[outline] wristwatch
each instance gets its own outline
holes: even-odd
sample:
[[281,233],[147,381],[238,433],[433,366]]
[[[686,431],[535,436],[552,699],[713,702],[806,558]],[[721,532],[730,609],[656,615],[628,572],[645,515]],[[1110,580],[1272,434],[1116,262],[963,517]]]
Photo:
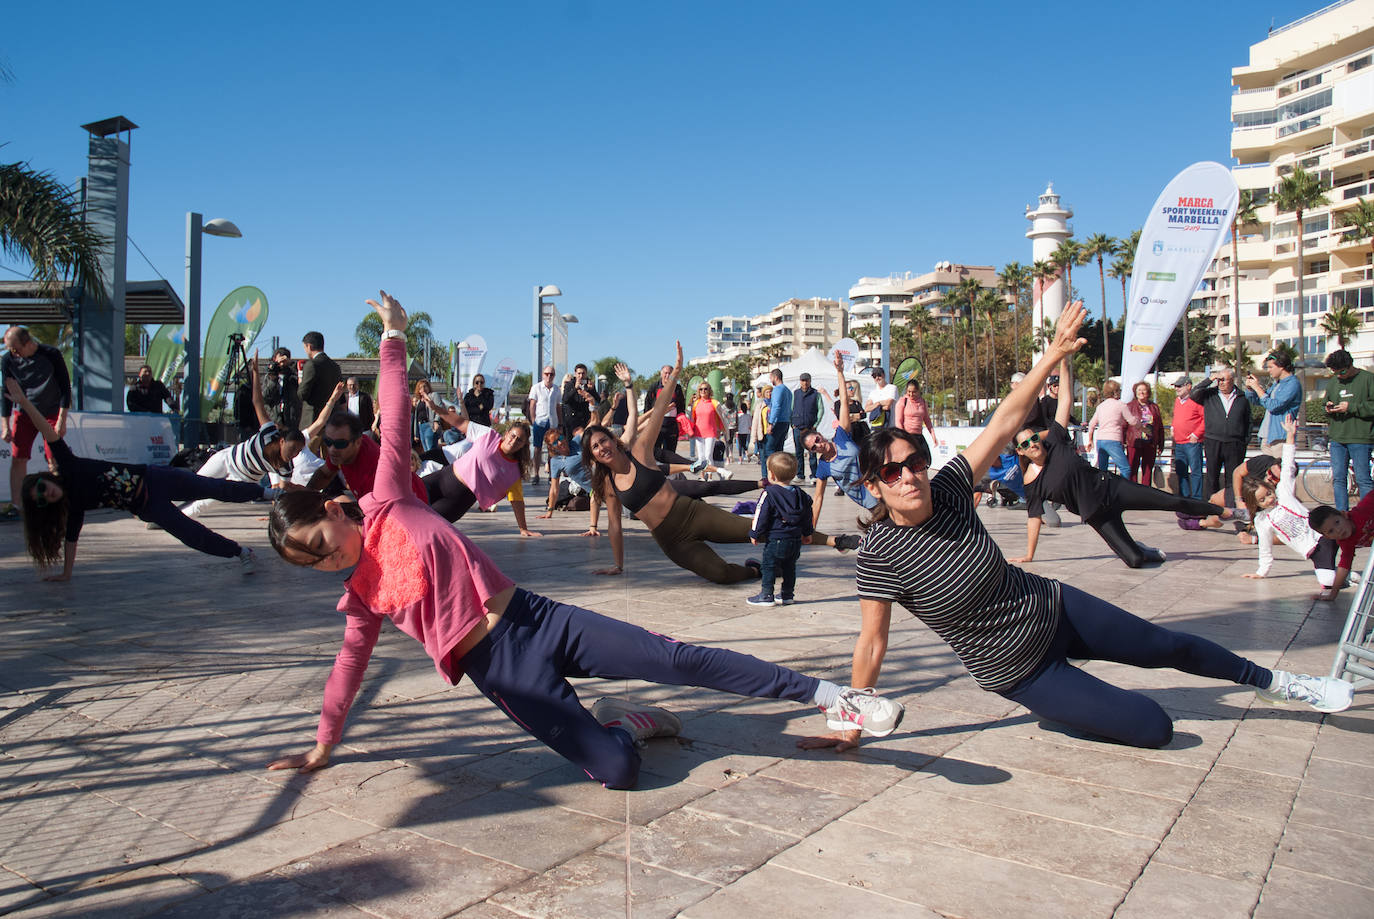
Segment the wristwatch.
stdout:
[[406,336],[404,331],[396,329],[391,329],[383,332],[381,337],[384,339],[399,339],[404,340]]

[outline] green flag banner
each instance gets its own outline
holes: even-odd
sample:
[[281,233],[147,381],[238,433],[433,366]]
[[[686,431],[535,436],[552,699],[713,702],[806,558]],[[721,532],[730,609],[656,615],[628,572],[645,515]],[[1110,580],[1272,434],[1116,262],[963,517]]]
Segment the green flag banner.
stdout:
[[177,374],[185,363],[185,330],[183,325],[164,325],[160,325],[150,340],[146,358],[155,379],[160,381],[170,389]]
[[201,417],[208,418],[212,406],[223,403],[228,374],[232,371],[227,360],[231,335],[242,335],[245,351],[251,354],[256,337],[268,318],[268,307],[266,295],[256,287],[244,286],[234,290],[222,301],[208,324],[203,353]]
[[899,363],[894,373],[892,380],[899,394],[904,392],[907,382],[914,378],[919,382],[919,378],[922,368],[918,359],[914,357],[909,357]]

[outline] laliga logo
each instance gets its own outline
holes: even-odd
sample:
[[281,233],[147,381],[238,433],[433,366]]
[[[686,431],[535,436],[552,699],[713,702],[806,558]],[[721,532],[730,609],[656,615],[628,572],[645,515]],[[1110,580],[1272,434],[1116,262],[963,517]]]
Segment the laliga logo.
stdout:
[[1165,298],[1158,298],[1160,297],[1153,298],[1146,296],[1140,296],[1139,301],[1140,305],[1163,304],[1167,302]]

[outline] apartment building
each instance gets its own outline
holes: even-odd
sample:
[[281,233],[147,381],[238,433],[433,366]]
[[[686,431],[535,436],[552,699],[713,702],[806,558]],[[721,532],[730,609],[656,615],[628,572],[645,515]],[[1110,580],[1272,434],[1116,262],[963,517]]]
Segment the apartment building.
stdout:
[[[1374,194],[1374,0],[1343,0],[1274,30],[1250,48],[1249,65],[1233,68],[1231,154],[1238,160],[1232,171],[1240,188],[1252,191],[1258,203],[1256,223],[1238,227],[1239,291],[1234,290],[1231,248],[1228,240],[1208,276],[1210,289],[1193,302],[1206,311],[1216,346],[1230,349],[1236,336],[1232,318],[1233,304],[1238,301],[1242,337],[1253,354],[1282,341],[1298,347],[1297,237],[1302,236],[1304,270],[1304,339],[1307,355],[1320,357],[1335,347],[1319,326],[1332,307],[1344,305],[1361,311],[1363,330],[1349,347],[1359,363],[1367,365],[1374,354],[1374,277],[1369,240],[1344,240],[1342,212]],[[1292,212],[1278,212],[1273,196],[1282,179],[1299,166],[1320,178],[1331,204],[1305,212],[1301,229]]]
[[691,363],[725,364],[736,358],[761,359],[766,349],[774,345],[783,346],[782,361],[794,360],[813,347],[826,351],[847,334],[846,311],[838,300],[815,297],[808,299],[793,298],[780,303],[767,313],[748,317],[726,316],[713,317],[707,321],[707,355]]

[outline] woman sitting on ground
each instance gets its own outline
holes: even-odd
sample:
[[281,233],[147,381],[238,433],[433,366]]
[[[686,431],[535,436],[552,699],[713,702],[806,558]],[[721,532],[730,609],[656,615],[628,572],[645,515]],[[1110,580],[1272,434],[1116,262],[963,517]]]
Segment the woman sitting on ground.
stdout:
[[[717,584],[730,584],[760,578],[760,564],[751,558],[742,566],[724,561],[708,543],[748,543],[750,520],[679,493],[661,470],[655,468],[653,432],[658,432],[682,368],[682,348],[678,343],[676,366],[662,388],[647,420],[627,429],[628,447],[615,438],[607,428],[597,425],[589,426],[583,434],[583,461],[592,472],[594,491],[608,506],[608,528],[616,565],[612,568],[598,570],[596,574],[617,575],[623,573],[624,558],[620,506],[624,506],[649,528],[656,543],[675,564]],[[858,545],[857,535],[829,536],[818,531],[813,534],[814,545],[827,544],[844,552]]]
[[[1149,668],[1171,667],[1188,673],[1251,686],[1267,701],[1299,701],[1325,713],[1349,707],[1353,688],[1346,681],[1267,670],[1203,638],[1159,627],[1070,585],[1029,573],[1008,563],[975,511],[970,491],[1002,447],[1022,427],[1035,394],[1054,367],[1087,344],[1078,334],[1085,312],[1077,300],[1065,307],[1044,357],[1002,403],[982,433],[933,477],[929,476],[930,452],[924,439],[890,427],[874,432],[860,456],[865,477],[878,503],[858,554],[857,581],[863,625],[853,653],[852,685],[874,688],[887,650],[894,602],[902,605],[950,645],[978,684],[1046,719],[1117,742],[1145,748],[1163,747],[1173,738],[1172,721],[1160,705],[1142,693],[1118,688],[1069,663],[1069,659],[1105,660]],[[804,741],[803,746],[848,749],[858,744],[858,733],[850,731]]]
[[188,469],[150,464],[125,464],[75,456],[63,439],[28,398],[15,378],[6,379],[8,395],[26,414],[48,446],[58,471],[32,474],[23,478],[18,499],[23,507],[23,519],[27,549],[42,570],[62,562],[61,573],[43,575],[45,581],[67,581],[71,578],[85,512],[98,508],[119,508],[164,530],[192,549],[222,558],[238,558],[245,574],[253,573],[254,551],[214,532],[179,510],[175,503],[203,498],[242,503],[277,494],[275,489],[266,491],[257,483],[200,476]]
[[[484,553],[413,495],[409,483],[410,426],[405,411],[384,414],[381,452],[373,491],[357,505],[328,501],[316,492],[298,491],[281,496],[273,507],[268,531],[274,548],[290,563],[330,572],[353,569],[337,608],[347,616],[346,635],[326,682],[315,746],[307,752],[278,759],[267,768],[312,771],[328,765],[385,620],[420,642],[444,680],[455,685],[464,674],[515,723],[610,789],[633,787],[641,764],[637,743],[678,733],[680,720],[665,710],[609,696],[585,710],[568,676],[702,686],[742,695],[785,699],[822,707],[833,730],[860,726],[876,736],[888,735],[902,721],[902,706],[870,693],[855,692],[733,651],[691,645],[519,589]],[[404,405],[406,353],[403,337],[407,317],[398,303],[383,292],[380,303],[369,301],[384,321],[379,387],[392,405]]]

